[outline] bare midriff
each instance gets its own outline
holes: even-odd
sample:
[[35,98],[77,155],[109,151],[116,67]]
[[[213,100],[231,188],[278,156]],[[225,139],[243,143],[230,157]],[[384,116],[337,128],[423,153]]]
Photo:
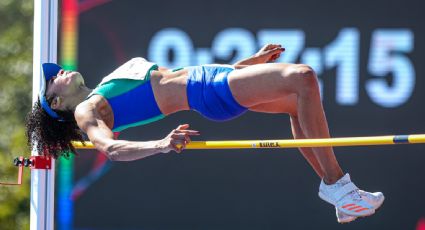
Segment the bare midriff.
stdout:
[[151,84],[155,99],[159,108],[164,115],[168,115],[176,112],[185,110],[189,110],[189,108],[186,91],[187,82],[188,74],[188,70],[184,69],[177,71],[173,72],[169,71],[151,71]]

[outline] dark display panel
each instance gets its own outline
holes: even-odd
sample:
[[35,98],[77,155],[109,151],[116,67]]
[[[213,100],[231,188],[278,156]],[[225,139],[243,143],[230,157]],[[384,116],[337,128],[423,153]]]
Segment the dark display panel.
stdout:
[[[314,68],[320,79],[323,101],[331,132],[333,137],[424,133],[425,97],[424,66],[425,54],[423,5],[421,1],[306,1],[160,1],[137,1],[122,0],[109,2],[79,14],[79,67],[89,86],[94,87],[101,78],[132,57],[141,56],[166,67],[175,67],[211,63],[233,63],[256,52],[263,44],[270,42],[282,44],[287,49],[278,61],[309,64]],[[342,226],[337,223],[334,208],[319,199],[317,194],[320,181],[296,149],[273,150],[230,150],[186,151],[182,154],[162,154],[140,161],[125,163],[114,163],[110,169],[74,201],[74,229],[338,229],[420,229],[420,220],[425,217],[425,149],[423,144],[373,147],[339,147],[334,150],[344,170],[351,173],[354,182],[364,190],[385,192],[386,200],[382,208],[373,216]],[[159,122],[128,130],[120,134],[121,138],[132,140],[150,140],[162,138],[179,124],[188,123],[203,134],[195,140],[266,139],[285,139],[292,138],[288,116],[253,113],[249,112],[236,120],[224,123],[209,122],[195,112],[181,112]],[[85,176],[96,155],[82,151],[75,164],[75,180]]]

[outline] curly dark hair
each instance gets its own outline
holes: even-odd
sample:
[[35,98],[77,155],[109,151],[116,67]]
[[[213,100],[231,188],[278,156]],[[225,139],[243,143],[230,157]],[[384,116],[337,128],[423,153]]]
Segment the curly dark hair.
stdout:
[[[39,99],[34,105],[31,111],[27,114],[26,121],[26,128],[27,144],[30,149],[35,149],[40,153],[54,157],[56,159],[61,156],[69,158],[71,153],[77,155],[74,147],[70,141],[80,141],[84,143],[83,135],[84,135],[77,125],[73,111],[61,111],[56,110],[54,111],[66,121],[59,121],[49,116],[42,108]],[[53,98],[48,98],[47,100],[50,105]]]

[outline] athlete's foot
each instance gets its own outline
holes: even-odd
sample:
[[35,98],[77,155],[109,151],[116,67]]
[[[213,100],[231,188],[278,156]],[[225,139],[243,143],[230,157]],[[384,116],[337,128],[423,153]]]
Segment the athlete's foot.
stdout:
[[[383,203],[385,199],[383,193],[379,192],[372,193],[361,190],[359,190],[359,193],[363,200],[364,200],[371,205],[372,205],[375,210],[377,210]],[[337,221],[340,223],[348,223],[353,221],[358,218],[356,216],[352,216],[345,214],[335,207],[336,211]]]
[[373,206],[368,203],[361,197],[359,193],[359,189],[351,182],[349,174],[347,173],[335,183],[330,185],[325,184],[322,179],[319,189],[319,197],[322,199],[338,208],[339,211],[347,215],[358,217],[364,216],[368,216],[374,214],[375,210]]

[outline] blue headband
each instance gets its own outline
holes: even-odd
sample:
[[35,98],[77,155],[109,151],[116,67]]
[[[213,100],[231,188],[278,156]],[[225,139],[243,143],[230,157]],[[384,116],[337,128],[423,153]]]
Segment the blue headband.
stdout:
[[58,74],[57,73],[63,68],[58,65],[54,63],[46,63],[42,64],[42,70],[44,79],[41,83],[40,89],[39,96],[40,103],[43,109],[49,116],[58,120],[59,121],[66,121],[54,111],[52,110],[47,101],[45,96],[47,85],[47,83],[51,78],[56,76]]

